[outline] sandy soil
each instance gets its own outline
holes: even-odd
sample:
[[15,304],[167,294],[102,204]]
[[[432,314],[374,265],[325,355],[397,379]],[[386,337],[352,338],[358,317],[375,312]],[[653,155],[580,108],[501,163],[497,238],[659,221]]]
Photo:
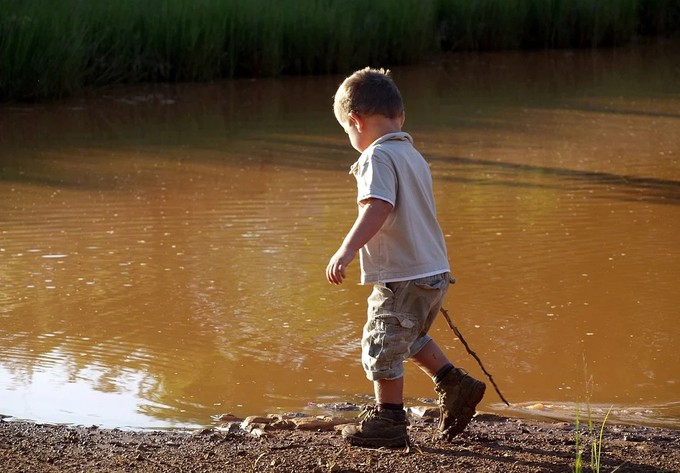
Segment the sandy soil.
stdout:
[[[473,419],[465,432],[452,442],[436,442],[431,439],[436,427],[432,420],[413,420],[410,429],[411,447],[403,450],[373,450],[347,446],[336,431],[284,430],[257,429],[249,433],[232,424],[230,431],[211,427],[191,432],[106,430],[95,427],[75,427],[0,420],[0,470],[6,473],[27,472],[311,472],[319,473],[396,472],[571,472],[576,458],[575,430],[572,424],[531,421],[483,414]],[[601,456],[603,472],[634,472],[639,473],[680,472],[680,431],[645,427],[608,425],[605,430]],[[580,442],[589,449],[593,438],[584,430]],[[591,461],[588,450],[584,455],[586,466]],[[582,471],[591,471],[589,465]]]

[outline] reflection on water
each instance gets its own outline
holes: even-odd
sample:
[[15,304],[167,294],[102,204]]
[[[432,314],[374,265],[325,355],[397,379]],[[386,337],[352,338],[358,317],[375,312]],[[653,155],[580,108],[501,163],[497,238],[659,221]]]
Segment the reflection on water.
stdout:
[[[356,158],[329,107],[339,76],[120,89],[50,104],[3,106],[0,113],[0,414],[44,421],[139,427],[193,426],[209,423],[211,415],[227,411],[242,415],[282,410],[304,410],[309,403],[328,400],[360,402],[372,391],[357,362],[367,289],[358,285],[358,267],[351,268],[350,282],[337,289],[326,284],[323,273],[327,260],[354,219],[354,183],[346,170]],[[677,44],[595,51],[457,55],[436,66],[403,68],[394,72],[407,104],[407,128],[432,165],[439,214],[458,281],[445,304],[474,350],[479,353],[517,413],[568,419],[577,403],[614,407],[617,420],[680,427],[677,306],[680,300],[674,286],[680,276],[680,100]],[[432,331],[456,362],[483,376],[441,320]],[[429,380],[408,365],[406,390],[409,401],[434,395]],[[506,412],[491,390],[480,409]]]

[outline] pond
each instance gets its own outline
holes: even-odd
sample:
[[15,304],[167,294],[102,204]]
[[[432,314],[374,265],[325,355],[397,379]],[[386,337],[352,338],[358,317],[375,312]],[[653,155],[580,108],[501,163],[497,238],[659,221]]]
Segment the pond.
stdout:
[[[368,401],[372,390],[359,364],[359,340],[369,288],[360,285],[356,262],[342,287],[325,282],[324,267],[355,218],[355,183],[347,170],[357,157],[331,111],[332,96],[342,76],[325,76],[109,88],[78,97],[38,104],[0,105],[0,414],[20,419],[126,428],[173,428],[211,424],[213,415],[229,412],[239,415],[297,411],[318,412],[320,403]],[[680,69],[680,44],[669,42],[600,50],[455,54],[424,65],[394,68],[394,76],[406,103],[406,130],[431,165],[439,214],[457,281],[444,306],[513,407],[506,407],[489,387],[481,411],[568,420],[590,408],[597,416],[612,406],[612,420],[680,428],[680,313]],[[454,362],[482,380],[485,376],[442,319],[431,332]],[[408,363],[406,383],[407,405],[435,397],[430,380]]]

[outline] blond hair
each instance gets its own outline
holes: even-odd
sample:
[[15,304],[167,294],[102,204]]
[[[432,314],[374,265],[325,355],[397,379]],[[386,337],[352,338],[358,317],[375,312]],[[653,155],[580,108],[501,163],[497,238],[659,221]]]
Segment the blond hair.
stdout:
[[400,92],[393,81],[389,70],[366,67],[353,73],[341,83],[334,97],[334,113],[339,123],[344,124],[348,122],[350,114],[354,113],[361,116],[366,116],[378,114],[391,118],[395,118],[403,112],[404,108]]

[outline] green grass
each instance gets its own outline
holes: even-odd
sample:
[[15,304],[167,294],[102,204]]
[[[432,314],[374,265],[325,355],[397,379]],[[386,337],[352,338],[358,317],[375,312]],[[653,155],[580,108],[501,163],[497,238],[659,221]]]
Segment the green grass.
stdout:
[[[584,354],[583,360],[583,364],[585,379],[585,401],[587,408],[587,430],[582,429],[581,420],[580,404],[577,404],[575,418],[575,441],[576,457],[574,462],[573,473],[584,473],[586,467],[584,457],[585,450],[589,450],[589,471],[593,473],[600,473],[602,465],[602,448],[603,444],[605,427],[611,413],[613,406],[610,406],[598,428],[595,427],[591,406],[591,399],[594,389],[594,378],[588,374],[588,368],[586,359]],[[621,465],[611,471],[613,472],[617,471]]]
[[128,82],[155,81],[205,81],[223,77],[246,76],[250,77],[339,72],[369,64],[397,64],[416,61],[432,48],[433,1],[400,0],[398,9],[391,0],[374,0],[369,7],[361,0],[330,1],[326,0],[250,0],[246,1],[132,0],[54,0],[47,6],[41,0],[0,0],[0,11],[5,12],[0,20],[0,100],[37,98],[67,94],[84,86]]
[[[588,424],[586,441],[589,445],[590,455],[590,460],[589,464],[591,472],[600,473],[602,465],[602,449],[605,426],[613,407],[609,408],[598,430],[595,430],[590,410],[590,406],[588,404]],[[574,473],[583,473],[585,468],[584,453],[585,448],[583,444],[584,437],[581,431],[580,416],[580,412],[578,409],[576,413],[575,430],[575,435],[576,457],[574,464]],[[618,467],[611,471],[615,471],[619,469]]]
[[646,2],[639,0],[606,0],[602,1],[582,0],[443,0],[439,2],[440,34],[445,47],[457,50],[503,49],[525,47],[547,47],[551,48],[612,46],[622,44],[630,40],[636,32],[641,4]]
[[67,95],[86,87],[150,81],[207,81],[227,77],[246,76],[251,77],[345,72],[368,65],[392,67],[418,61],[442,50],[470,50],[530,47],[592,47],[623,44],[640,32],[665,35],[680,29],[680,3],[676,0],[377,0],[239,0],[0,0],[0,101],[37,99]]

